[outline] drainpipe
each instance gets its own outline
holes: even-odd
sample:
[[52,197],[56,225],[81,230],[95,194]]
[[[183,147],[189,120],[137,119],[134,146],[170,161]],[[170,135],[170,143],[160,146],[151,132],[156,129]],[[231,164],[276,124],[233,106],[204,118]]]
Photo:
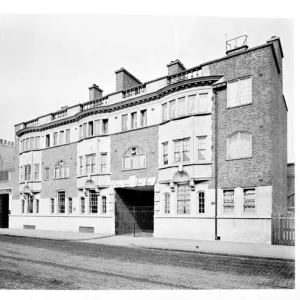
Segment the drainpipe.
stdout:
[[218,235],[218,225],[217,221],[218,211],[218,99],[216,91],[214,91],[215,109],[215,146],[214,144],[215,150],[215,240],[220,240],[220,238]]

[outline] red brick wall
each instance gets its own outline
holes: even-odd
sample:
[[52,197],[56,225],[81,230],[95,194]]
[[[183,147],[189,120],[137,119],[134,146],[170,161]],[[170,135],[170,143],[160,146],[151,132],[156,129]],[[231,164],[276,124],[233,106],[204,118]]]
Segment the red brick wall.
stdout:
[[[270,46],[258,50],[235,56],[229,59],[214,63],[209,66],[212,75],[219,74],[224,74],[224,80],[227,81],[249,75],[252,75],[252,104],[234,108],[227,109],[227,89],[218,92],[218,161],[218,172],[219,176],[218,187],[254,186],[271,185],[272,181],[272,124],[271,111],[272,91],[271,86],[273,74],[270,69],[270,60],[273,59]],[[252,133],[252,158],[227,161],[227,137],[237,131],[246,131]],[[213,115],[213,145],[214,143],[215,133],[214,129],[215,125],[215,115]],[[214,180],[212,180],[211,187],[214,187]],[[262,183],[259,179],[263,179]]]
[[[156,127],[152,127],[135,130],[130,131],[117,134],[111,136],[111,180],[129,179],[127,178],[134,175],[138,177],[144,178],[149,177],[153,177],[157,176],[158,172],[158,126],[154,126]],[[127,149],[136,146],[142,147],[146,154],[146,169],[132,170],[122,171],[122,157]]]
[[[41,193],[41,197],[46,199],[51,197],[56,198],[58,190],[65,190],[66,194],[66,197],[77,197],[77,169],[76,165],[77,159],[77,144],[75,143],[73,144],[65,145],[48,149],[42,150],[42,176]],[[64,160],[70,168],[70,177],[65,179],[54,179],[54,171],[56,163],[60,160]],[[46,167],[50,167],[50,180],[44,180],[44,170]]]
[[117,92],[120,91],[136,86],[140,84],[139,82],[138,82],[126,73],[123,71],[116,73],[116,90]]

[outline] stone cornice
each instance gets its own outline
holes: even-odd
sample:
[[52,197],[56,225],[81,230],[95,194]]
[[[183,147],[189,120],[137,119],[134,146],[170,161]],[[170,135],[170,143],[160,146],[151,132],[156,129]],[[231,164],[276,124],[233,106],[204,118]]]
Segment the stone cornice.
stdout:
[[62,119],[57,120],[43,125],[26,128],[20,130],[16,132],[16,136],[20,137],[25,134],[33,132],[39,132],[71,123],[77,122],[82,119],[89,116],[100,113],[108,113],[112,112],[144,103],[149,102],[160,99],[170,94],[186,89],[198,86],[212,86],[212,84],[220,79],[223,75],[216,75],[212,76],[198,77],[186,80],[181,81],[168,85],[164,87],[159,90],[152,93],[143,95],[117,103],[109,105],[101,106],[82,111],[73,116]]

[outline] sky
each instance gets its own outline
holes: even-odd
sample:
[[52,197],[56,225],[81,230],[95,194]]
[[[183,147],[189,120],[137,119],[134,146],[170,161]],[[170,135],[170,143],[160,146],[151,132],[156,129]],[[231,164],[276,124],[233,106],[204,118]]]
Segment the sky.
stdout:
[[14,125],[58,110],[65,105],[69,106],[88,101],[88,87],[95,83],[103,90],[104,95],[115,91],[115,71],[122,67],[126,69],[143,82],[167,75],[167,64],[174,59],[180,59],[187,69],[204,62],[225,56],[225,40],[246,34],[248,38],[248,46],[253,47],[263,44],[274,35],[280,37],[284,53],[283,66],[283,90],[288,107],[288,162],[294,162],[294,68],[294,43],[293,20],[281,18],[264,19],[260,18],[228,18],[174,15],[138,15],[134,16],[124,15],[65,15],[61,14],[45,15],[40,14],[30,15],[7,15],[1,14],[0,19],[0,138],[14,141]]

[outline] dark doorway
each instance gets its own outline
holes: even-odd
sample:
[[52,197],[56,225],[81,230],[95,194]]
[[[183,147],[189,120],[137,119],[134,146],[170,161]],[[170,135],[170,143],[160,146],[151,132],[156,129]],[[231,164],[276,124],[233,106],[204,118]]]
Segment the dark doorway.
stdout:
[[121,235],[128,234],[139,235],[152,234],[154,229],[153,225],[154,217],[154,191],[153,187],[124,188],[116,189],[115,215],[116,217],[116,234]]
[[1,194],[0,197],[0,228],[8,228],[9,226],[9,194]]

